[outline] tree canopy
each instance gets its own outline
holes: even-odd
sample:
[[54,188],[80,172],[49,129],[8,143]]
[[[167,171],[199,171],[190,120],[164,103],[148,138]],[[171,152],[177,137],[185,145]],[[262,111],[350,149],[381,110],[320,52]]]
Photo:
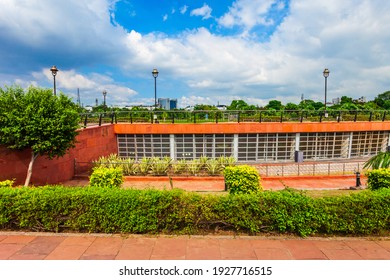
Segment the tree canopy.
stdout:
[[79,117],[77,105],[70,100],[70,98],[62,94],[54,96],[51,90],[32,87],[25,90],[17,86],[12,86],[4,89],[0,88],[0,144],[5,145],[7,148],[20,150],[31,149],[32,156],[26,178],[25,185],[28,185],[31,177],[33,164],[35,160],[38,156],[46,156],[50,159],[63,156],[67,151],[74,146],[79,125]]

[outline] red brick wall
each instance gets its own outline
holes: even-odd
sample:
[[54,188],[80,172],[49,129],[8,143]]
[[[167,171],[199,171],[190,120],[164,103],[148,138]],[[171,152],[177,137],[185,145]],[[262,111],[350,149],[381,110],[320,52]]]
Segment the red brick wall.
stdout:
[[[74,176],[74,165],[75,159],[80,162],[89,162],[98,158],[101,156],[113,153],[117,153],[117,144],[113,125],[105,125],[100,127],[93,127],[80,130],[75,148],[70,150],[64,157],[57,159],[50,160],[45,157],[38,157],[34,164],[33,173],[31,180],[31,184],[37,185],[50,184],[55,184],[67,181]],[[16,179],[17,184],[23,184],[26,176],[27,170],[31,157],[31,151],[20,151],[10,150],[0,146],[0,180],[12,179]]]

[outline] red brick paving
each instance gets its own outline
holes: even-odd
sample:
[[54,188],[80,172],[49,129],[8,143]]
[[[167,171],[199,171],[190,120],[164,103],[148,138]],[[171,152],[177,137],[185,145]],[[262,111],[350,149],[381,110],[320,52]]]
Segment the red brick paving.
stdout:
[[[300,177],[263,177],[261,183],[264,190],[280,190],[287,187],[304,190],[323,189],[348,189],[356,185],[356,180],[354,176],[327,176],[317,177],[304,176]],[[197,178],[193,179],[189,178],[173,178],[172,183],[173,188],[178,188],[188,191],[211,192],[224,192],[225,186],[223,177],[208,177],[206,178]],[[127,177],[127,178],[123,185],[123,188],[146,189],[171,189],[171,185],[168,178],[164,177]],[[74,180],[66,182],[63,184],[73,186],[77,185],[81,186],[88,185],[88,181],[84,179],[85,180]],[[366,184],[366,178],[362,177],[361,182],[364,187]]]
[[243,236],[239,237],[225,236],[156,236],[132,235],[127,236],[99,234],[64,234],[9,232],[0,232],[0,260],[7,260],[53,260],[182,260],[249,260],[253,259],[272,260],[311,260],[315,259],[324,260],[390,260],[390,237],[378,238],[297,238],[285,237]]

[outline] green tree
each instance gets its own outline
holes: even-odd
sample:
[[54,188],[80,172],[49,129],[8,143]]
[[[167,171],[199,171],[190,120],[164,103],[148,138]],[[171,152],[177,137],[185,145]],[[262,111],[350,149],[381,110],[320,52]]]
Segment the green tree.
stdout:
[[353,99],[349,97],[345,96],[342,96],[340,100],[340,104],[351,103],[353,103]]
[[233,100],[229,106],[226,108],[229,110],[249,110],[249,105],[243,100]]
[[288,111],[297,111],[299,110],[299,106],[293,103],[289,102],[290,103],[287,103],[284,109]]
[[23,89],[17,86],[0,88],[0,143],[10,149],[24,150],[31,149],[31,159],[29,164],[25,182],[25,186],[29,185],[35,160],[39,156],[46,156],[50,159],[61,157],[66,153],[68,149],[74,147],[77,132],[79,117],[76,104],[72,102],[70,98],[62,94],[55,97],[50,89],[43,89],[31,87],[24,91]]
[[264,107],[267,109],[273,109],[278,111],[283,109],[283,105],[282,105],[281,101],[275,100],[270,100],[268,104]]

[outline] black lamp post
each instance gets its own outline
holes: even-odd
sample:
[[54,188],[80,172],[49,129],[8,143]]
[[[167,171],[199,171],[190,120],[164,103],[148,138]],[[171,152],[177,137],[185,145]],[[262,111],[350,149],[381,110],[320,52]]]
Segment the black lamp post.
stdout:
[[50,70],[52,73],[54,80],[54,86],[53,90],[55,97],[56,95],[56,82],[55,78],[57,74],[58,70],[59,71],[56,67],[57,66],[52,66],[52,68]]
[[158,76],[159,73],[157,69],[153,69],[152,74],[154,78],[155,82],[155,94],[154,98],[155,100],[154,104],[156,110],[157,107],[157,102],[156,87],[156,80]]
[[106,108],[106,98],[107,92],[105,89],[103,92],[103,99],[104,97],[103,105],[105,111]]
[[323,72],[323,75],[325,79],[325,99],[324,108],[325,106],[324,112],[324,116],[327,117],[327,115],[328,115],[326,110],[327,98],[327,79],[329,75],[330,72],[326,67]]

